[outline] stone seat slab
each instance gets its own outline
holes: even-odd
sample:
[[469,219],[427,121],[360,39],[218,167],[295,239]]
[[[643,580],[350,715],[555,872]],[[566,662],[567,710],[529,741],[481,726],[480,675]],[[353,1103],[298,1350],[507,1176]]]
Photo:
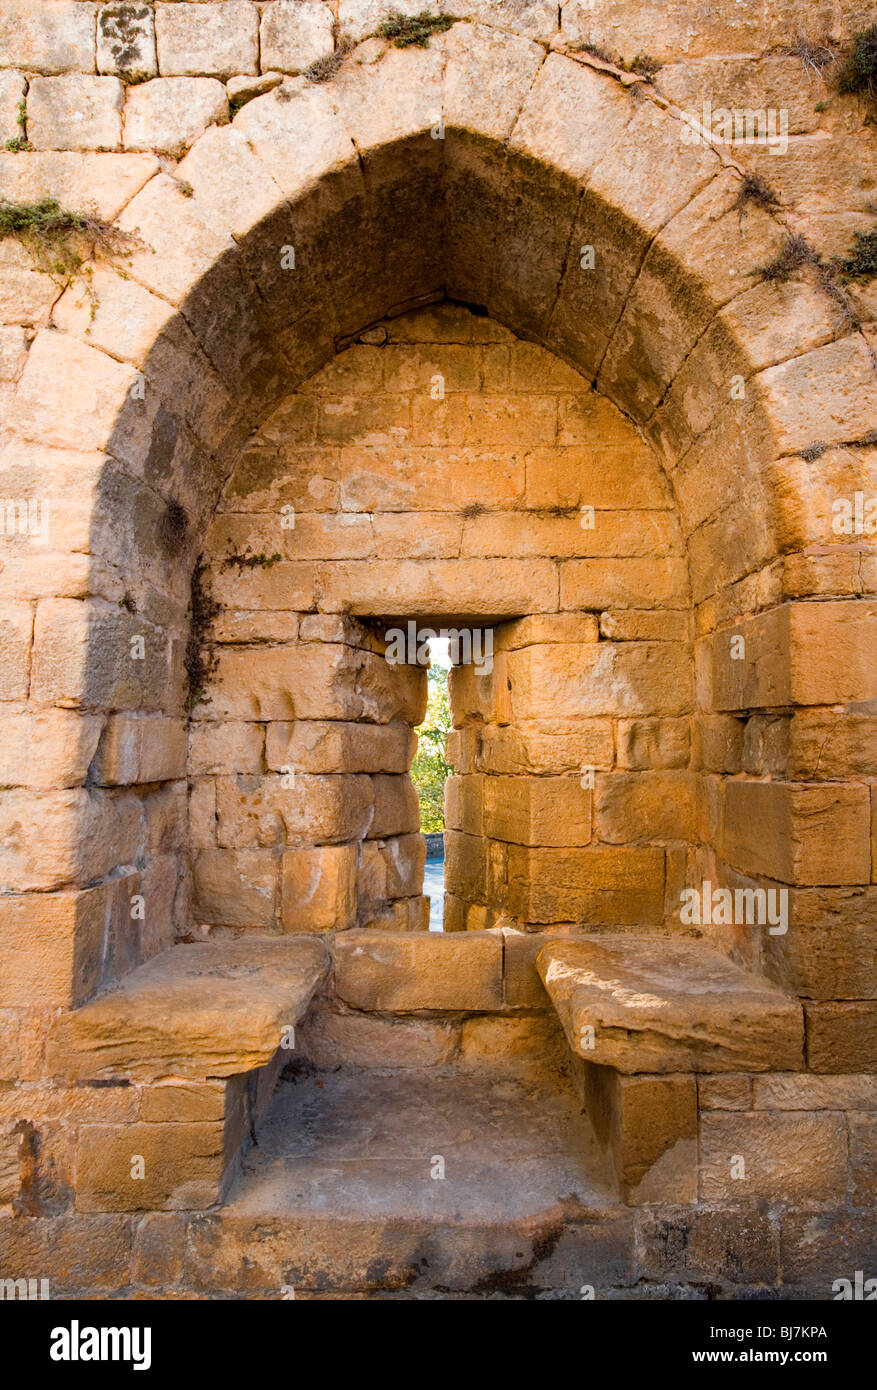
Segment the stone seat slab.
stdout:
[[626,1073],[713,1072],[801,1070],[803,1063],[803,1012],[801,1004],[700,941],[626,935],[588,937],[546,945],[537,956],[537,967],[573,1052],[590,1062]]
[[150,1079],[166,1075],[195,1079],[230,1076],[264,1066],[276,1052],[287,1028],[301,1020],[327,972],[328,956],[324,945],[312,937],[239,939],[175,945],[124,977],[113,989],[72,1012],[69,1018],[74,1069],[79,1077]]

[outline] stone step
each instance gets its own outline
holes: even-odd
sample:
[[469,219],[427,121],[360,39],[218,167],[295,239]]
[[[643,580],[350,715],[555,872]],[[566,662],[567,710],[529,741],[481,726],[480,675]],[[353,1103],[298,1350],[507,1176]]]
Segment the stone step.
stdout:
[[803,1012],[800,1002],[785,995],[699,940],[629,935],[603,935],[550,943],[541,950],[536,965],[562,1024],[572,1052],[584,1060],[625,1073],[793,1071],[803,1067]]
[[328,968],[328,956],[322,941],[309,937],[222,940],[178,945],[166,950],[123,978],[113,989],[70,1013],[69,1032],[74,1071],[80,1079],[124,1078],[142,1080],[171,1076],[196,1080],[241,1074],[266,1065],[278,1050],[285,1032],[303,1017]]

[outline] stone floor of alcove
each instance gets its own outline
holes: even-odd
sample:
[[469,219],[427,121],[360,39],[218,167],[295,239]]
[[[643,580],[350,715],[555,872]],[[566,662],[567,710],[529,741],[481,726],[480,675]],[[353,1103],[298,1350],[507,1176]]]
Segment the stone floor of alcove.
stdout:
[[[250,1152],[224,1206],[225,1216],[329,1217],[341,1220],[421,1220],[456,1225],[528,1222],[560,1206],[571,1214],[604,1213],[618,1202],[592,1131],[567,1078],[543,1073],[507,1075],[449,1066],[426,1069],[308,1071],[282,1081],[260,1126],[258,1143]],[[431,1176],[437,1156],[444,1160],[444,1179]]]

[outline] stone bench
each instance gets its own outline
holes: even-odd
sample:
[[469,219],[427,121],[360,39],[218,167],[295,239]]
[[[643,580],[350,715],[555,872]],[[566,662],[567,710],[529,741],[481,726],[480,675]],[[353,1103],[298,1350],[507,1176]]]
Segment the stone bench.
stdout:
[[691,1201],[697,1198],[697,1075],[702,1074],[801,1070],[803,1066],[804,1028],[802,1005],[699,940],[627,935],[605,935],[548,943],[537,956],[537,968],[562,1025],[572,1055],[575,1080],[603,1147],[610,1151],[623,1197],[628,1201]]
[[97,1211],[177,1209],[203,1209],[221,1200],[236,1170],[237,1159],[269,1101],[283,1063],[294,1055],[294,1026],[302,1019],[327,973],[328,955],[323,942],[311,937],[224,940],[172,946],[123,978],[114,988],[67,1015],[56,1053],[67,1074],[79,1081],[116,1083],[121,1095],[137,1096],[134,1122],[87,1125],[80,1129],[76,1200],[78,1209]]

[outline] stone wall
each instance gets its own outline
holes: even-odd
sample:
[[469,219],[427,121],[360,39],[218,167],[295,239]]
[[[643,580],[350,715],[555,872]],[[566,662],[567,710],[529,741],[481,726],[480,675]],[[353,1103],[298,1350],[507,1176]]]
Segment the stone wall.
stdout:
[[[570,368],[501,326],[462,309],[441,306],[391,321],[370,334],[386,342],[354,345],[280,406],[248,444],[229,480],[208,536],[203,582],[220,609],[207,636],[217,665],[190,732],[190,808],[198,923],[314,931],[358,925],[426,925],[420,893],[423,849],[408,772],[412,728],[423,718],[423,673],[386,664],[380,654],[393,624],[495,626],[491,676],[465,664],[454,671],[450,697],[463,728],[450,753],[461,775],[450,783],[448,857],[451,930],[466,899],[481,905],[468,924],[489,927],[501,912],[532,924],[565,920],[572,905],[579,921],[661,925],[665,919],[665,841],[675,848],[677,880],[683,872],[685,843],[696,838],[689,759],[692,682],[687,573],[679,528],[660,466],[633,428]],[[594,885],[587,901],[572,903],[543,860],[562,859],[561,845],[575,847],[576,870]],[[556,884],[553,906],[524,901],[530,883]],[[501,713],[483,695],[488,688],[506,696]],[[499,718],[491,742],[479,721]],[[677,771],[662,779],[647,772],[670,764]],[[649,808],[668,805],[663,827]],[[592,789],[598,801],[592,834]],[[481,821],[483,771],[487,804]]]
[[[398,50],[372,35],[382,10],[367,0],[98,5],[90,0],[0,1],[0,196],[22,205],[49,198],[117,225],[130,240],[68,284],[18,236],[0,239],[0,469],[15,521],[4,530],[0,576],[1,824],[0,1087],[4,1270],[45,1249],[68,1287],[227,1287],[228,1268],[205,1275],[223,1219],[175,1216],[219,1200],[273,1079],[273,1061],[215,1029],[227,1071],[162,1084],[151,1058],[89,1070],[74,1044],[88,1005],[122,999],[144,961],[162,961],[200,932],[287,947],[305,929],[332,945],[332,969],[302,1030],[303,1048],[323,1065],[406,1055],[427,1063],[557,1058],[532,958],[545,931],[678,928],[679,893],[688,884],[789,890],[788,932],[712,922],[708,939],[803,1000],[807,1032],[801,1073],[682,1078],[669,1108],[666,1078],[618,1077],[612,1084],[625,1199],[645,1205],[621,1216],[624,1280],[699,1277],[810,1286],[840,1259],[859,1269],[873,1202],[873,1079],[877,1064],[875,753],[877,582],[873,535],[835,527],[836,503],[877,494],[875,281],[836,287],[823,270],[873,224],[874,126],[863,97],[843,96],[789,50],[800,33],[839,46],[872,20],[858,4],[694,6],[474,2],[424,49]],[[417,840],[405,770],[423,697],[423,673],[388,668],[380,652],[387,618],[491,620],[498,648],[492,678],[455,672],[448,939],[422,932]],[[683,139],[704,104],[788,112],[788,148]],[[684,1127],[678,1186],[637,1189]],[[192,650],[212,651],[208,702],[186,708]],[[149,1188],[131,1189],[123,1161],[134,1133],[153,1164]],[[799,234],[812,251],[786,279],[762,276]],[[751,1157],[746,1203],[725,1184],[728,1152]],[[43,538],[18,525],[22,507],[49,505]],[[190,999],[175,1065],[202,1024]],[[664,63],[654,82],[628,68],[644,52]],[[208,624],[194,573],[223,608]],[[774,199],[743,196],[754,169]],[[444,377],[445,399],[431,397],[425,375]],[[430,450],[456,479],[440,484]]]

